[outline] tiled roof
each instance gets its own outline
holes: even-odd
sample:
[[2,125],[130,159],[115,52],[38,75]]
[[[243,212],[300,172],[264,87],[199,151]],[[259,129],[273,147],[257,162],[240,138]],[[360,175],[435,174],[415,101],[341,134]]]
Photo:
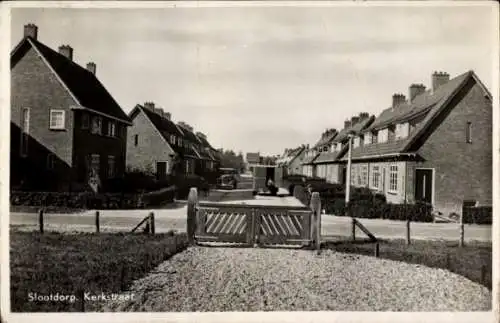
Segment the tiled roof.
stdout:
[[314,161],[315,164],[326,163],[332,162],[335,161],[339,154],[339,152],[322,152]]
[[[140,105],[136,105],[136,109],[143,111],[163,137],[169,144],[175,152],[184,157],[200,158],[199,154],[191,147],[179,146],[177,144],[171,144],[170,139],[170,135],[174,135],[178,137],[184,138],[185,134],[170,120],[161,116],[158,114]],[[135,109],[130,113],[133,115]]]
[[340,143],[348,139],[348,133],[352,131],[352,132],[357,133],[361,132],[366,128],[370,126],[375,119],[374,115],[370,117],[357,122],[354,126],[347,128],[342,129],[335,139],[334,138],[333,143]]
[[308,156],[304,157],[304,158],[301,164],[305,165],[308,164],[312,164],[314,161],[319,155],[319,153],[317,153],[311,156]]
[[22,55],[30,43],[44,58],[66,86],[74,97],[78,100],[81,106],[88,109],[111,116],[126,123],[130,123],[131,120],[97,78],[94,74],[61,54],[38,41],[30,37],[26,37],[21,42],[14,50],[11,56],[11,66],[15,65]]
[[181,130],[184,134],[184,138],[190,141],[194,144],[200,144],[202,143],[199,137],[195,135],[192,131],[181,125],[177,125]]
[[386,143],[363,145],[352,150],[352,158],[374,157],[378,156],[405,152],[409,148],[411,143],[423,133],[434,119],[436,115],[446,107],[448,101],[466,82],[474,73],[469,71],[452,79],[438,88],[433,92],[427,91],[415,97],[411,104],[405,103],[393,109],[385,109],[368,129],[371,130],[381,129],[395,123],[404,122],[423,114],[425,117],[410,134],[406,139]]
[[333,131],[333,132],[327,135],[322,136],[320,139],[313,147],[314,148],[324,145],[331,142],[337,135],[338,133],[337,131]]

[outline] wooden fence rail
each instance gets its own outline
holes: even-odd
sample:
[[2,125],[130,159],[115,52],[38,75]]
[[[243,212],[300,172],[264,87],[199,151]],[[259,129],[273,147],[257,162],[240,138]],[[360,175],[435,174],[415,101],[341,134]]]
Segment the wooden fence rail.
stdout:
[[191,188],[188,199],[187,216],[187,225],[188,241],[192,245],[204,242],[212,242],[239,243],[251,246],[261,246],[282,244],[291,245],[314,245],[319,251],[321,242],[321,204],[318,193],[313,194],[310,206],[277,206],[228,204],[212,202],[199,202],[196,188]]

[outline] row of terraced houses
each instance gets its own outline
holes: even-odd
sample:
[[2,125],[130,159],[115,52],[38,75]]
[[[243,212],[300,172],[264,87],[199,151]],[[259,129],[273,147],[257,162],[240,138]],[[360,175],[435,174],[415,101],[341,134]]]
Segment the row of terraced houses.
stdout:
[[195,131],[192,126],[184,122],[173,122],[170,114],[150,102],[136,105],[127,115],[98,79],[96,75],[96,63],[90,62],[84,68],[73,60],[73,48],[68,45],[61,46],[55,51],[38,40],[38,27],[33,24],[24,25],[24,37],[11,52],[11,182],[13,188],[25,186],[48,190],[79,190],[88,187],[89,177],[98,177],[103,187],[105,180],[120,177],[129,169],[152,172],[160,179],[173,172],[174,165],[178,173],[205,175],[215,171],[219,163],[219,152],[212,147],[203,133]]
[[[280,160],[289,173],[323,178],[332,183],[346,184],[347,159],[351,156],[351,186],[365,187],[384,194],[389,202],[398,203],[424,201],[432,204],[435,210],[444,214],[460,213],[464,202],[480,205],[492,205],[492,96],[474,72],[469,71],[451,79],[447,72],[434,72],[431,77],[431,85],[428,89],[422,84],[409,85],[408,97],[400,93],[393,94],[391,105],[375,117],[363,112],[345,121],[342,130],[329,129],[324,132],[318,142],[310,148],[287,149]],[[352,145],[349,153],[349,139]]]

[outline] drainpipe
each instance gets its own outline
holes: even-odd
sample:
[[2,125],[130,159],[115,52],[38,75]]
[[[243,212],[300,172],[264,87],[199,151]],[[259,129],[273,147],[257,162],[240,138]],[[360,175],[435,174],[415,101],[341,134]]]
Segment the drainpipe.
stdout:
[[[348,207],[347,209],[350,199],[350,188],[351,178],[352,146],[352,142],[353,134],[351,131],[348,135],[348,159],[346,175],[346,194],[345,198],[346,206],[346,216],[348,216]],[[355,239],[355,225],[354,216],[352,216],[351,219],[351,237],[354,242]]]

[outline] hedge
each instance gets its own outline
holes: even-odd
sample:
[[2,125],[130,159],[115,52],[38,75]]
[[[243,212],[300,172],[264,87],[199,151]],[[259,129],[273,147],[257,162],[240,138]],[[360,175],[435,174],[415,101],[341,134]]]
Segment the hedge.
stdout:
[[112,193],[72,192],[24,192],[14,191],[10,193],[10,205],[15,206],[57,207],[59,208],[78,209],[131,209],[140,208],[148,206],[158,206],[165,203],[173,202],[175,197],[176,187],[172,186],[158,191],[143,193]]
[[419,203],[413,204],[390,204],[376,198],[371,200],[352,200],[346,209],[345,199],[335,199],[327,200],[322,208],[325,209],[326,214],[333,214],[339,216],[345,216],[347,210],[347,216],[353,216],[357,218],[387,219],[392,220],[402,220],[400,221],[410,220],[414,222],[433,222],[432,207],[430,204]]
[[462,218],[464,223],[471,224],[482,224],[491,225],[493,216],[493,210],[492,206],[480,206],[478,207],[463,207],[462,212]]

